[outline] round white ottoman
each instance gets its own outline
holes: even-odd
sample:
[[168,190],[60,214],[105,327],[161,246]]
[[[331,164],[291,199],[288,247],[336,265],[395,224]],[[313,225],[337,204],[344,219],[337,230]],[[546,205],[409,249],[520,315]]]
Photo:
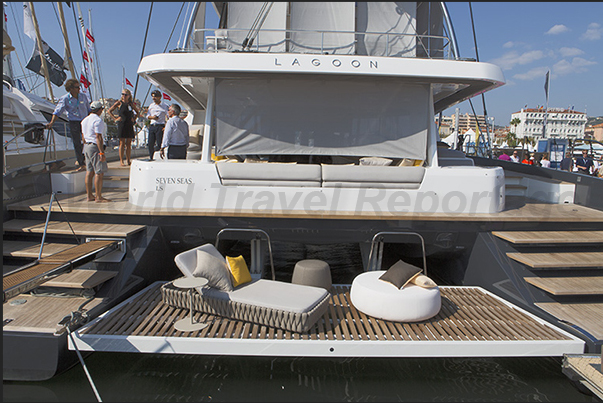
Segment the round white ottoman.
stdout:
[[385,270],[364,272],[355,277],[352,283],[350,294],[352,304],[360,311],[370,316],[381,319],[399,322],[414,322],[428,319],[436,315],[441,307],[441,300],[439,288],[423,288],[410,283],[401,289],[397,289],[394,285],[378,279],[385,272]]
[[294,268],[291,282],[295,284],[307,285],[312,286],[325,288],[329,292],[332,286],[331,272],[329,264],[325,261],[314,259],[305,259],[297,262]]

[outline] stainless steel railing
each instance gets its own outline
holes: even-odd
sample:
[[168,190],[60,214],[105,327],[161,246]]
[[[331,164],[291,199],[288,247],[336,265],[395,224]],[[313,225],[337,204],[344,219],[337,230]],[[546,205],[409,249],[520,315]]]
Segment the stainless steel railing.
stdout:
[[[251,38],[247,38],[248,29],[237,29],[233,28],[217,29],[210,29],[193,29],[191,37],[204,38],[204,43],[190,43],[188,47],[175,49],[171,52],[235,52],[248,51],[260,53],[294,53],[317,54],[344,54],[391,57],[414,57],[444,59],[458,59],[456,45],[448,36],[420,35],[413,33],[368,32],[346,31],[331,31],[276,29],[261,29]],[[379,43],[378,51],[368,51],[365,46],[359,46],[365,42]],[[291,39],[297,35],[302,35],[313,39],[306,42]],[[337,38],[347,38],[347,43],[332,45],[326,45],[330,42],[335,43]],[[277,40],[272,38],[277,34],[282,38]]]
[[[3,173],[5,175],[11,170],[24,168],[33,165],[44,164],[50,161],[55,161],[59,160],[58,153],[61,149],[69,149],[71,139],[67,136],[60,136],[55,131],[45,129],[45,124],[41,123],[37,123],[26,129],[22,132],[14,136],[9,140],[4,142],[3,149],[3,160],[4,164]],[[25,156],[32,157],[35,162],[31,163],[31,158],[27,159],[28,163],[22,164],[13,162],[18,159],[26,160]],[[65,137],[60,145],[56,137]],[[7,162],[10,157],[13,160],[12,165]],[[67,133],[67,127],[63,126],[64,133]],[[56,123],[57,126],[62,124],[66,126],[66,123]]]

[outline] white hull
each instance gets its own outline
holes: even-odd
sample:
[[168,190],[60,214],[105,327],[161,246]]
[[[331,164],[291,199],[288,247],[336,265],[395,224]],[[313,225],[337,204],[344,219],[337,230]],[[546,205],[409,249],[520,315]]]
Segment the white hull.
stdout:
[[504,174],[502,168],[469,167],[465,166],[426,168],[423,180],[418,189],[393,189],[384,184],[378,184],[370,188],[320,187],[261,186],[226,186],[222,184],[215,164],[205,164],[198,161],[175,161],[151,162],[135,160],[130,175],[129,202],[136,206],[150,209],[187,211],[202,210],[227,213],[242,212],[253,214],[306,213],[332,215],[338,213],[384,215],[406,212],[429,213],[495,213],[504,210]]

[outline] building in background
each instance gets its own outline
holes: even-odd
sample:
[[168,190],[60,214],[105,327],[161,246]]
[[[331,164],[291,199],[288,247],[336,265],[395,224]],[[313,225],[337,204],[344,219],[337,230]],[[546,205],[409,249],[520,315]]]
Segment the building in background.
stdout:
[[549,108],[546,123],[546,135],[543,137],[544,121],[546,110],[542,107],[539,108],[523,108],[518,112],[511,114],[511,120],[517,118],[520,122],[515,129],[516,138],[531,137],[537,139],[554,137],[561,138],[567,138],[572,140],[584,138],[587,119],[586,113],[576,111],[572,109],[554,108]]
[[590,125],[586,127],[585,132],[585,138],[593,139],[599,142],[603,142],[603,123],[599,123],[601,124]]

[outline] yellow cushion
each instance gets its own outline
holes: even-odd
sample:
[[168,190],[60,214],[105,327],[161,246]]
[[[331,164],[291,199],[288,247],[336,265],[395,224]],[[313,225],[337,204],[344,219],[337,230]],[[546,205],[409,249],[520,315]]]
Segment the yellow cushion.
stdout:
[[243,256],[234,257],[230,257],[226,257],[228,267],[231,273],[233,281],[232,282],[233,287],[236,287],[242,284],[248,283],[252,280],[251,276]]
[[214,152],[212,150],[211,155],[211,160],[214,161],[219,161],[228,159],[228,157],[224,156],[216,156]]

